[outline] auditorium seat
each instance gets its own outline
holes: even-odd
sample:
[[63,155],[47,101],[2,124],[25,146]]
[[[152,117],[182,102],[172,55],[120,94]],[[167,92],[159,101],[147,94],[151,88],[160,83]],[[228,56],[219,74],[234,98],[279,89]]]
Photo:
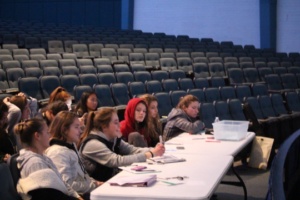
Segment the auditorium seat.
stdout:
[[225,86],[225,82],[224,78],[220,77],[211,77],[210,82],[211,87],[217,87],[217,88]]
[[273,73],[271,68],[259,68],[258,71],[260,79],[265,82],[265,76]]
[[229,99],[234,99],[236,98],[235,89],[234,87],[228,86],[222,86],[224,87],[220,87],[220,92],[221,100],[226,101]]
[[209,69],[207,63],[193,63],[193,67],[194,77],[199,78],[206,78],[210,76],[209,71]]
[[152,67],[156,67],[156,68],[160,66],[159,62],[159,58],[160,58],[158,53],[145,53],[145,65],[148,66]]
[[230,113],[233,120],[247,121],[246,120],[246,118],[244,113],[243,110],[242,104],[240,100],[238,99],[231,99],[227,101],[228,103]]
[[48,43],[48,52],[51,53],[63,53],[65,52],[64,47],[62,41],[58,40],[49,40]]
[[64,48],[66,53],[73,53],[73,46],[74,44],[78,44],[79,42],[76,40],[64,40],[63,44],[64,42]]
[[24,93],[28,95],[29,96],[36,98],[38,100],[42,100],[43,98],[42,93],[41,95],[40,88],[39,79],[35,77],[26,77],[24,78],[20,78],[18,82],[19,90],[19,91]]
[[118,48],[117,51],[118,56],[118,60],[121,61],[129,62],[129,54],[133,52],[132,51],[130,48]]
[[182,97],[183,98],[186,94],[187,96],[187,92],[183,90],[178,90],[176,91],[172,91],[168,94],[170,94],[171,104],[174,108],[176,107]]
[[15,60],[10,60],[12,61],[3,61],[2,63],[2,67],[4,71],[5,69],[5,71],[9,68],[21,68],[21,65],[19,61]]
[[132,73],[130,72],[118,72],[115,74],[117,82],[120,83],[124,83],[126,85],[130,82],[134,82],[134,77]]
[[230,115],[229,107],[227,101],[218,101],[213,103],[215,108],[216,114],[216,115],[219,119],[220,120],[232,120],[231,113]]
[[190,89],[194,89],[195,87],[193,82],[192,79],[188,78],[181,78],[179,79],[178,80],[178,84],[180,89],[186,91]]
[[220,101],[221,99],[220,93],[218,88],[205,88],[204,91],[206,102],[214,103],[212,102],[216,101]]
[[157,99],[159,103],[158,106],[158,110],[160,117],[164,117],[168,116],[168,115],[171,111],[173,107],[172,106],[170,98],[169,93],[165,92],[159,92],[154,94]]
[[51,93],[58,87],[60,86],[60,82],[58,77],[57,76],[53,76],[49,75],[51,76],[44,76],[40,77],[40,85],[43,97],[45,99],[49,98]]
[[153,80],[159,80],[157,81],[162,82],[162,80],[170,78],[169,77],[169,73],[167,71],[163,71],[159,70],[157,71],[152,71],[151,74]]
[[98,80],[96,75],[94,74],[81,74],[80,73],[79,78],[81,85],[87,85],[91,87],[92,88],[94,84],[98,84]]
[[295,75],[291,73],[286,73],[288,74],[281,74],[280,76],[283,88],[285,89],[289,89],[294,90],[299,89],[298,82],[297,84],[297,79]]
[[74,93],[74,98],[76,103],[80,100],[83,93],[86,92],[92,92],[93,90],[91,86],[87,85],[76,85],[73,90],[74,90],[73,95]]
[[193,71],[192,61],[190,57],[177,57],[178,69],[182,70],[186,73],[192,73]]
[[101,49],[104,48],[103,44],[99,43],[93,43],[89,44],[89,52],[90,56],[92,56],[96,58],[100,58],[101,56]]
[[186,78],[186,75],[184,71],[179,69],[177,70],[173,70],[169,72],[169,75],[170,79],[180,80],[178,79],[182,78],[180,79],[185,78]]
[[214,76],[219,77],[223,77],[227,76],[225,74],[224,67],[222,63],[210,63],[208,64],[209,68],[209,71],[211,76],[213,77]]
[[201,120],[205,125],[205,128],[211,129],[213,128],[212,124],[217,116],[216,113],[215,108],[213,104],[214,103],[202,103],[201,102],[199,115]]
[[177,68],[177,64],[174,58],[160,58],[160,65],[162,70],[167,71],[176,70]]
[[162,81],[162,86],[165,92],[176,91],[174,90],[179,90],[178,83],[175,79],[165,79],[163,80]]
[[145,65],[145,61],[144,54],[142,53],[130,53],[129,55],[129,59],[130,65],[136,64],[140,64]]
[[110,59],[111,63],[115,61],[117,61],[117,53],[115,49],[113,48],[102,48],[101,51],[102,58],[106,58]]
[[137,97],[141,95],[146,94],[146,89],[144,83],[139,81],[135,81],[137,82],[129,82],[128,85],[128,90],[131,97],[132,98]]
[[207,79],[205,78],[197,78],[195,77],[193,81],[194,81],[195,88],[197,88],[202,89],[207,88],[209,87],[209,83]]
[[153,80],[151,78],[151,74],[149,72],[145,71],[137,71],[139,72],[135,72],[133,73],[135,81],[139,81],[145,83],[147,81]]
[[128,92],[127,86],[123,83],[115,83],[110,85],[112,94],[115,104],[116,105],[127,105],[127,104],[130,99]]
[[163,89],[160,81],[156,80],[152,80],[150,81],[146,81],[145,84],[146,89],[149,94],[157,93],[159,92],[163,92]]
[[207,101],[205,100],[205,96],[203,90],[198,88],[194,88],[196,89],[191,89],[187,91],[187,93],[193,95],[197,97],[200,103]]
[[228,69],[228,76],[230,85],[240,85],[244,83],[243,71],[239,68],[231,68],[233,69]]
[[242,102],[243,102],[245,98],[250,97],[252,96],[251,91],[249,86],[245,85],[239,85],[235,86],[236,95],[238,99]]
[[99,84],[104,84],[109,85],[113,83],[116,83],[117,82],[114,74],[112,73],[101,73],[97,75],[98,77]]
[[9,88],[18,88],[18,79],[21,78],[25,77],[25,74],[22,68],[8,68],[6,71],[7,80],[8,82]]
[[74,90],[73,90],[76,85],[80,85],[79,79],[77,75],[71,74],[67,74],[69,75],[62,75],[59,77],[61,86],[67,90],[73,97],[74,95]]

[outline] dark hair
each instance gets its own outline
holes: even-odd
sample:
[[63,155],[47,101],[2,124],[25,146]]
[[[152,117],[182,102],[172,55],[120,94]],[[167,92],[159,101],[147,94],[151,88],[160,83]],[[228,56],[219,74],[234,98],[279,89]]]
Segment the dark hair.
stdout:
[[88,109],[87,104],[88,98],[92,95],[96,95],[96,93],[92,91],[88,92],[83,92],[83,95],[82,93],[81,97],[76,106],[75,111],[79,116],[81,116],[85,113],[88,113]]
[[89,135],[91,131],[95,129],[101,131],[103,131],[103,128],[108,127],[109,124],[112,118],[113,113],[117,113],[115,109],[113,108],[112,108],[105,107],[101,108],[97,111],[91,112],[89,113],[87,119],[87,123],[85,127],[85,129],[81,137],[80,143]]
[[50,95],[48,104],[49,103],[51,103],[59,100],[64,102],[68,99],[72,97],[71,96],[67,91],[65,88],[62,87],[58,87],[53,91],[52,92]]
[[33,119],[26,120],[15,125],[14,129],[14,133],[20,135],[20,139],[22,143],[28,146],[31,146],[32,144],[33,136],[35,132],[41,133],[43,129],[43,126],[46,125],[46,124],[43,119],[35,118],[31,118]]
[[22,114],[27,104],[27,100],[26,97],[22,96],[20,96],[14,95],[16,96],[12,96],[9,101],[13,104],[17,106],[17,107],[21,110]]
[[63,111],[67,111],[69,110],[68,107],[65,102],[61,101],[56,101],[47,105],[46,110],[47,110],[51,111],[54,116],[58,114],[59,112]]
[[199,99],[195,96],[191,95],[187,95],[183,97],[182,97],[179,102],[176,108],[178,108],[183,109],[188,107],[191,103],[196,101],[199,102]]
[[75,113],[67,111],[62,111],[58,113],[53,120],[49,128],[49,132],[50,132],[52,138],[58,139],[61,140],[66,141],[66,132],[70,127],[71,125],[78,116]]

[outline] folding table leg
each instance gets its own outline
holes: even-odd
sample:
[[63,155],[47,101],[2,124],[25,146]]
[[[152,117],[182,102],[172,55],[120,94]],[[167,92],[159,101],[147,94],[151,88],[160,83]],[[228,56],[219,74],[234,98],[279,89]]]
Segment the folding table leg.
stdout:
[[244,195],[244,200],[247,200],[247,189],[245,184],[242,178],[241,177],[236,171],[233,166],[232,164],[231,169],[235,175],[238,179],[239,180],[238,182],[230,181],[221,181],[221,184],[231,185],[234,186],[243,187]]

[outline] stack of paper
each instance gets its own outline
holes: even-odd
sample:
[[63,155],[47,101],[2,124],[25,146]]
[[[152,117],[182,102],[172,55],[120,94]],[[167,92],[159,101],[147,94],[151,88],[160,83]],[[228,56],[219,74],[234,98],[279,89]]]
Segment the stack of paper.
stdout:
[[172,155],[163,155],[165,156],[156,157],[149,159],[151,161],[157,163],[165,164],[170,163],[182,162],[187,161],[183,158],[178,158]]
[[137,187],[145,187],[150,186],[156,182],[157,178],[157,176],[155,175],[132,175],[134,176],[129,176],[114,178],[113,180],[109,181],[110,185],[115,186],[121,186],[126,187],[130,186]]

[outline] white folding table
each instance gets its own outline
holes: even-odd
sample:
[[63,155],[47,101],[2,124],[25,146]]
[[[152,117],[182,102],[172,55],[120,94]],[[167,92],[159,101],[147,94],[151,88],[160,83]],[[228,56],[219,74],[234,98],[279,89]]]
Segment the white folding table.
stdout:
[[233,156],[219,156],[213,155],[209,156],[203,155],[193,155],[183,154],[177,157],[186,158],[186,162],[174,163],[159,165],[150,165],[146,163],[140,163],[140,165],[146,165],[148,168],[155,169],[162,172],[155,173],[158,178],[174,177],[181,176],[187,176],[188,178],[184,179],[182,184],[173,186],[157,181],[153,186],[147,187],[127,187],[111,186],[108,182],[122,176],[133,176],[132,173],[125,171],[121,172],[98,188],[91,192],[91,200],[105,199],[106,200],[121,200],[134,199],[151,200],[157,199],[170,200],[183,199],[198,200],[209,199],[232,164],[233,160]]
[[[207,135],[203,136],[198,134],[196,135],[192,135],[188,133],[184,133],[170,140],[165,143],[166,152],[173,152],[177,154],[186,154],[209,155],[226,155],[235,156],[248,144],[254,139],[256,133],[249,132],[244,140],[236,141],[217,141],[206,139],[214,136],[212,135]],[[179,149],[176,147],[183,147],[183,149]]]
[[[176,155],[184,154],[193,155],[226,155],[235,156],[254,139],[256,133],[248,132],[247,136],[243,140],[237,141],[218,141],[211,139],[214,135],[192,135],[188,133],[184,133],[170,140],[165,143],[166,152],[171,153],[171,152],[176,153]],[[224,184],[242,187],[244,191],[244,199],[247,200],[247,189],[245,184],[243,180],[238,173],[237,173],[232,164],[231,170],[236,176],[239,181],[237,182],[227,181],[223,181],[220,183]]]

